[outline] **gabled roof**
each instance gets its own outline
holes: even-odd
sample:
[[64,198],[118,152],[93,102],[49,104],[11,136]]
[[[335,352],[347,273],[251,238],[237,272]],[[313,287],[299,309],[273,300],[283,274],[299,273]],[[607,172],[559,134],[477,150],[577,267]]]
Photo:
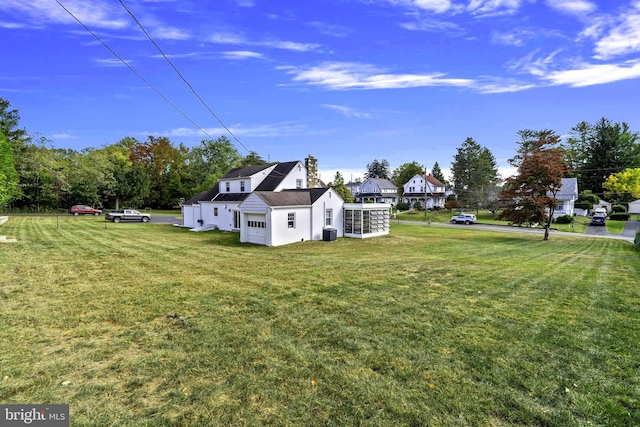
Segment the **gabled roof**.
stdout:
[[577,178],[562,178],[562,186],[559,192],[557,193],[556,198],[559,200],[569,200],[575,197],[577,197],[578,193],[578,189]]
[[298,189],[284,190],[279,192],[267,191],[255,191],[254,193],[270,206],[310,206],[314,203],[325,193],[330,190],[327,188],[312,188],[310,189]]
[[386,179],[380,178],[370,178],[365,181],[365,184],[367,181],[371,181],[375,182],[378,186],[380,188],[392,189],[397,190],[397,188],[393,183]]
[[183,205],[192,205],[197,203],[201,201],[212,201],[219,192],[219,183],[216,183],[210,190],[202,192],[184,202]]
[[290,162],[278,163],[276,166],[262,182],[256,187],[255,191],[273,191],[291,171],[299,162],[297,161]]
[[274,165],[276,163],[270,163],[268,164],[251,166],[245,167],[235,168],[228,172],[227,174],[220,178],[220,180],[227,179],[232,179],[236,178],[249,177],[257,173]]
[[445,184],[433,176],[431,175],[427,175],[426,180],[430,183],[435,186],[441,187],[445,187]]

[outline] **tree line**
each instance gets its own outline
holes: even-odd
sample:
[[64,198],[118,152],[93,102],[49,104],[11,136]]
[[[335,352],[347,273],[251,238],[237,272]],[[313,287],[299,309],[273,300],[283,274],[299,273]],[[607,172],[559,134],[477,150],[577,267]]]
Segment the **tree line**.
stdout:
[[[225,136],[203,140],[196,146],[190,149],[182,144],[175,145],[166,137],[149,136],[143,141],[129,136],[104,147],[76,150],[53,148],[44,136],[28,134],[19,124],[19,112],[6,100],[0,97],[0,209],[39,211],[66,209],[73,204],[86,204],[98,207],[130,206],[137,207],[169,208],[177,206],[182,198],[187,198],[209,189],[232,168],[267,163],[256,151],[242,156]],[[524,130],[517,132],[516,153],[511,165],[518,166],[517,158],[545,141],[543,147],[557,149],[564,168],[561,176],[578,178],[579,189],[617,203],[623,203],[640,197],[640,136],[625,123],[619,123],[603,118],[593,124],[582,122],[573,127],[563,144],[556,132]],[[458,148],[451,165],[451,183],[446,180],[437,161],[429,173],[453,189],[455,198],[462,206],[473,209],[488,209],[495,212],[504,206],[505,180],[499,175],[496,160],[490,150],[469,137]],[[400,188],[414,176],[426,172],[425,166],[415,161],[404,163],[392,171],[387,160],[374,159],[366,168],[365,178],[375,177],[389,179]],[[352,198],[339,171],[331,184],[348,202]]]
[[255,152],[242,156],[225,136],[213,140],[207,139],[190,149],[182,144],[174,145],[169,138],[149,136],[146,140],[139,140],[133,137],[126,137],[112,144],[97,148],[87,148],[80,151],[68,149],[53,148],[45,137],[38,135],[29,135],[19,124],[19,112],[11,107],[8,101],[0,98],[0,208],[23,211],[51,211],[68,208],[75,204],[85,204],[97,207],[116,207],[120,206],[170,208],[177,206],[183,198],[187,198],[211,188],[219,178],[233,168],[267,163]]

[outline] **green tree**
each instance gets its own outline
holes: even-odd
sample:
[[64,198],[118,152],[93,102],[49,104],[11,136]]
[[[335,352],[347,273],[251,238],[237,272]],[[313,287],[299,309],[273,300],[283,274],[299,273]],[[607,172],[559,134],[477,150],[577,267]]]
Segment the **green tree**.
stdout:
[[506,180],[500,199],[505,203],[505,207],[498,219],[505,219],[516,225],[529,224],[527,225],[542,224],[545,230],[544,240],[548,240],[549,230],[557,203],[556,197],[562,186],[562,179],[568,170],[563,158],[563,150],[559,146],[559,137],[552,132],[545,130],[537,133],[538,139],[533,138],[530,133],[526,139],[521,140],[518,154],[510,160],[510,164],[518,168],[518,173]]
[[3,133],[13,152],[14,161],[20,161],[21,158],[28,143],[31,139],[24,128],[20,128],[19,124],[20,117],[18,109],[12,109],[9,101],[3,98],[0,98],[0,133]]
[[447,184],[447,182],[441,169],[438,162],[436,161],[432,169],[431,174],[434,178],[438,179],[441,183]]
[[210,189],[218,180],[232,169],[237,167],[242,158],[229,139],[224,136],[222,136],[216,140],[202,140],[199,145],[191,149],[187,157],[189,163],[192,179],[197,185],[195,193]]
[[352,194],[350,190],[346,185],[343,177],[339,171],[335,175],[333,182],[329,184],[329,187],[333,188],[340,196],[344,201],[346,203],[353,203],[353,198]]
[[400,190],[410,179],[416,175],[423,175],[425,172],[424,166],[420,164],[415,161],[409,163],[405,163],[400,166],[394,170],[391,179]]
[[385,159],[379,161],[375,158],[371,163],[367,164],[367,171],[365,174],[365,179],[371,178],[375,178],[390,179],[391,175],[389,162]]
[[242,157],[237,167],[245,167],[261,165],[269,163],[263,159],[257,152],[251,151],[247,155]]
[[477,211],[487,203],[494,185],[498,182],[499,178],[497,166],[495,159],[490,150],[478,144],[469,136],[458,149],[456,154],[452,163],[452,169],[453,181],[458,200],[461,204],[472,207]]
[[15,195],[18,182],[18,175],[14,163],[12,150],[3,132],[0,132],[0,211],[5,208]]
[[630,168],[618,173],[610,175],[603,184],[603,188],[614,195],[615,200],[622,203],[631,201],[634,199],[640,198],[640,168]]
[[570,158],[570,162],[574,162],[571,166],[578,168],[579,187],[583,190],[589,190],[599,196],[603,196],[603,184],[609,175],[622,171],[628,168],[635,168],[640,167],[640,134],[631,131],[627,123],[614,123],[604,117],[592,125],[581,123],[574,129],[578,129],[576,139],[580,142],[574,142],[570,147],[574,152]]

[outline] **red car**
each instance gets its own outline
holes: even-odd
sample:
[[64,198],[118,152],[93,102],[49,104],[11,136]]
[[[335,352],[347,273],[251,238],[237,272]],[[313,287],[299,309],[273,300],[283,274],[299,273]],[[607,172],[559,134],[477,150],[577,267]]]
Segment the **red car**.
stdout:
[[84,205],[75,205],[70,208],[69,213],[76,216],[81,215],[94,215],[99,216],[102,212],[101,210],[92,208],[92,207]]

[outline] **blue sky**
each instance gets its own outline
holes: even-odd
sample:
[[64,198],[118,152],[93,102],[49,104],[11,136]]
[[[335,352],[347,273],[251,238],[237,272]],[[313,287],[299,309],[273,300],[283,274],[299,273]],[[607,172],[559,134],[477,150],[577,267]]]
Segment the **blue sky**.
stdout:
[[[174,0],[58,0],[189,119],[180,114],[82,27],[56,0],[1,0],[0,5],[0,45],[1,49],[0,94],[21,112],[21,125],[50,139],[55,147],[80,149],[111,144],[128,135],[144,140],[149,135],[170,137],[173,142],[194,146],[205,136],[197,125],[215,138],[226,134],[243,154],[252,149],[271,161],[303,160],[309,153],[318,158],[322,180],[331,181],[337,169],[348,179],[362,176],[367,164],[375,158],[389,160],[392,169],[406,162],[417,161],[430,169],[437,160],[446,173],[461,142],[470,136],[493,152],[504,176],[511,174],[506,160],[514,155],[518,129],[551,129],[564,136],[580,121],[594,122],[601,117],[628,122],[633,130],[638,130],[640,87],[640,0],[602,1],[576,0],[228,0],[210,1]],[[189,89],[145,35],[123,5],[127,7],[197,93],[242,144],[237,143]]]

